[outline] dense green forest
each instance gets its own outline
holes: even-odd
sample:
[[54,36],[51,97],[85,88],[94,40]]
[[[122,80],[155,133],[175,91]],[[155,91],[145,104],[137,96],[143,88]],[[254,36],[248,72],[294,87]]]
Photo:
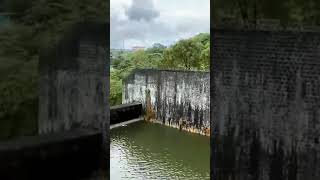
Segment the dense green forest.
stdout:
[[108,21],[108,12],[107,1],[95,0],[0,0],[0,15],[2,19],[7,19],[0,22],[0,138],[6,138],[21,135],[27,135],[36,133],[37,125],[38,93],[38,59],[41,48],[53,46],[70,26],[75,23],[86,20],[101,21]]
[[165,47],[164,45],[157,43],[152,46],[152,47],[145,50],[141,50],[132,52],[128,52],[118,53],[112,57],[111,64],[111,71],[110,94],[110,104],[112,105],[121,104],[122,94],[122,80],[128,76],[134,69],[148,68],[165,69],[184,70],[188,70],[209,71],[210,45],[210,35],[207,33],[201,33],[191,38],[181,40],[169,47]]

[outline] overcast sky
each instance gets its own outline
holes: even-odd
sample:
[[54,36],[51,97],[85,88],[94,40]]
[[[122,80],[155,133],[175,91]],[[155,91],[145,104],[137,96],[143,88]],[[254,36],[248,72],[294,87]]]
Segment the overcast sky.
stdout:
[[180,39],[184,39],[203,32],[210,32],[210,0],[111,0],[110,4],[111,12],[111,48],[122,48],[124,43],[124,48],[130,48],[133,46],[142,46],[149,47],[155,43],[159,43],[169,46]]

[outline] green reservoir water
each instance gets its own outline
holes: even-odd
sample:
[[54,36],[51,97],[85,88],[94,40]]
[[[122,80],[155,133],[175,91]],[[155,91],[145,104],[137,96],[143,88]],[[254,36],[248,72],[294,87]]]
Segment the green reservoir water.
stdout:
[[112,129],[110,133],[111,137],[110,154],[110,176],[111,180],[130,179],[190,179],[201,180],[210,179],[210,142],[208,137],[181,131],[177,129],[158,124],[141,121],[129,125]]

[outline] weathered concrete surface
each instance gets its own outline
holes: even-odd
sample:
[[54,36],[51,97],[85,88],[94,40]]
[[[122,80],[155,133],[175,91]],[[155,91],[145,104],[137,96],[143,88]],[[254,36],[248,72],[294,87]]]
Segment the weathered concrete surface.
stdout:
[[184,129],[204,134],[209,134],[210,123],[209,118],[209,72],[178,71],[142,69],[134,71],[124,82],[123,95],[123,103],[128,103],[137,102],[142,103],[146,119],[156,119],[156,121],[175,127],[180,127]]
[[312,32],[238,30],[212,29],[211,33],[213,37],[212,43],[211,82],[211,114],[213,130],[211,136],[212,150],[212,175],[216,175],[215,180],[248,180],[252,179],[271,180],[315,180],[320,179],[320,33]]
[[132,103],[128,104],[124,104],[110,107],[110,124],[116,124],[134,119],[138,118],[142,116],[142,104],[140,103]]
[[25,137],[5,142],[0,142],[0,179],[7,180],[14,180],[23,179],[27,180],[44,179],[52,180],[61,179],[77,180],[84,177],[90,176],[93,170],[97,170],[100,166],[101,144],[102,139],[101,132],[84,129],[78,129],[76,130],[68,131],[61,133],[29,137]]
[[101,128],[102,126],[109,127],[109,106],[108,102],[109,86],[109,56],[107,55],[109,44],[109,26],[104,23],[87,22],[75,25],[64,37],[57,46],[43,52],[40,58],[40,70],[39,119],[39,134],[57,132],[72,129],[79,127]]

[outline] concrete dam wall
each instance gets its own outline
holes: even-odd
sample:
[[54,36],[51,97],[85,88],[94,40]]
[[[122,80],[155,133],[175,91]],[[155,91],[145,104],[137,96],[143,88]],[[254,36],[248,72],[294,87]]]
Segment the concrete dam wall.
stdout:
[[133,72],[124,82],[122,103],[129,103],[138,102],[142,103],[146,119],[153,119],[161,123],[175,127],[181,127],[181,128],[199,133],[209,135],[210,125],[210,121],[209,117],[210,111],[209,83],[210,79],[208,72],[177,71],[161,70],[151,70],[141,69]]
[[263,180],[313,180],[320,179],[320,33],[282,30],[260,30],[240,29],[236,30],[215,28],[211,30],[213,37],[211,82],[212,112],[211,116],[213,130],[211,135],[212,149],[212,175],[216,175],[216,179],[248,180],[252,179]]

